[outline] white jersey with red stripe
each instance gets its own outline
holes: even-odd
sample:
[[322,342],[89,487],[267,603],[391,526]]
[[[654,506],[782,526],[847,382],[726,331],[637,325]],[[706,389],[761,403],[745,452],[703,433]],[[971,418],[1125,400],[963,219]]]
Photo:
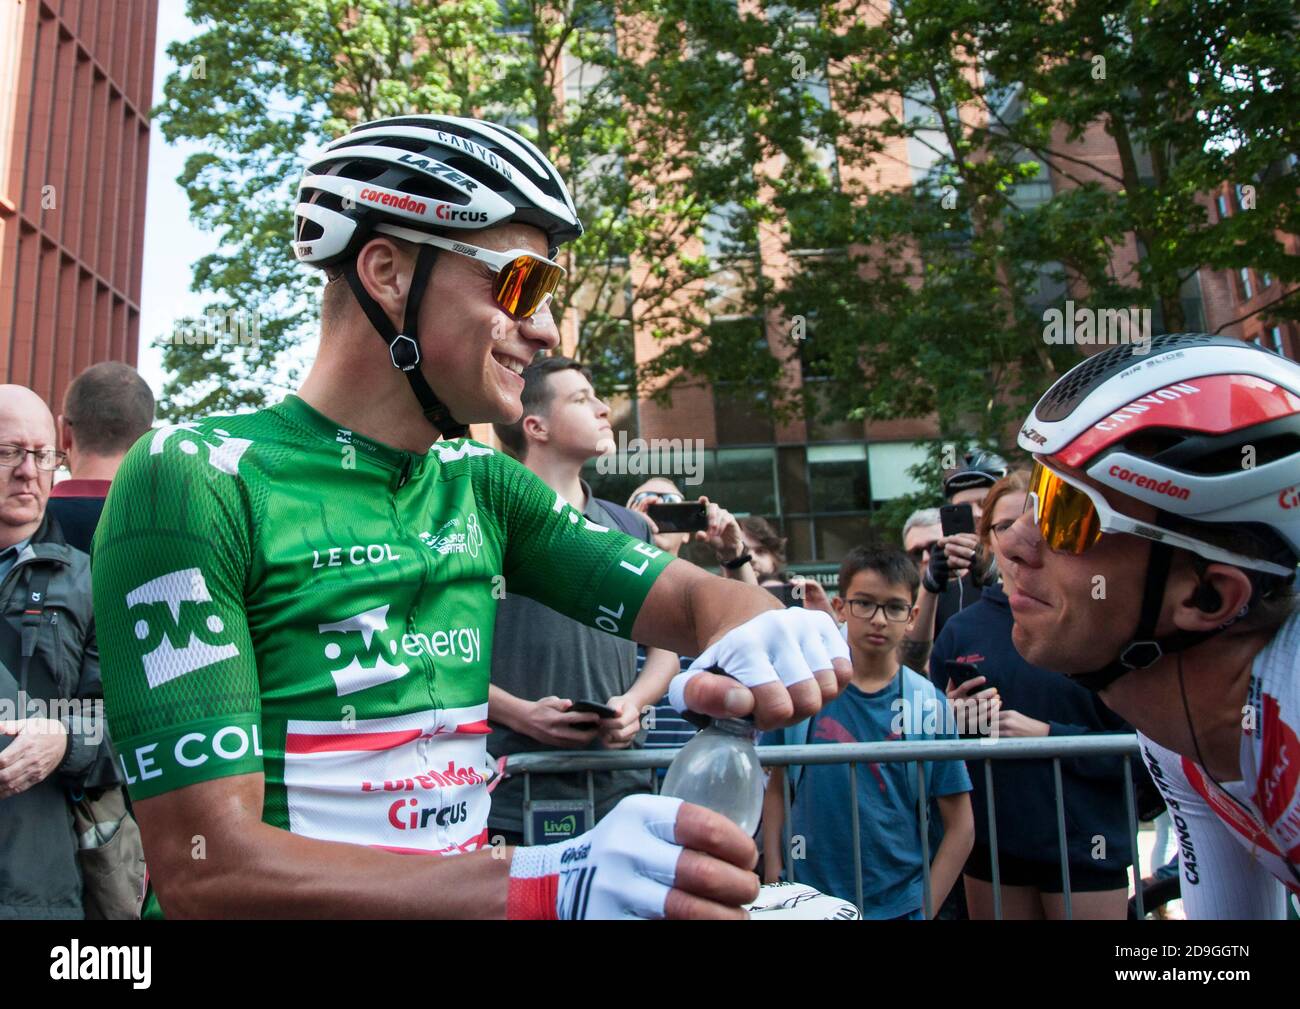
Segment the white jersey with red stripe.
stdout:
[[1199,764],[1140,735],[1143,757],[1168,806],[1178,839],[1182,895],[1189,919],[1285,918],[1288,891],[1300,907],[1300,616],[1292,616],[1254,660],[1245,711],[1240,756],[1242,780],[1217,785]]

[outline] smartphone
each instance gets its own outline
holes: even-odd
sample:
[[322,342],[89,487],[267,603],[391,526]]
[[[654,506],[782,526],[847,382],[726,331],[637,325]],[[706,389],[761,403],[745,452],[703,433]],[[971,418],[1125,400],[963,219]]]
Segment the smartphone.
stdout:
[[618,713],[615,709],[603,704],[588,700],[575,700],[569,710],[573,712],[596,714],[600,719],[608,719],[617,717]]
[[[977,676],[984,675],[977,665],[969,663],[950,660],[944,660],[943,666],[946,673],[956,687]],[[987,688],[987,683],[981,689]]]
[[763,586],[765,590],[777,597],[785,607],[804,607],[804,593],[796,591],[796,585],[792,583],[782,583],[778,585]]
[[656,525],[660,533],[673,533],[702,531],[707,529],[707,506],[698,502],[688,502],[677,504],[650,504],[647,511],[649,517]]
[[975,524],[973,510],[969,502],[958,505],[945,505],[940,507],[940,515],[942,532],[944,537],[962,533],[975,533]]

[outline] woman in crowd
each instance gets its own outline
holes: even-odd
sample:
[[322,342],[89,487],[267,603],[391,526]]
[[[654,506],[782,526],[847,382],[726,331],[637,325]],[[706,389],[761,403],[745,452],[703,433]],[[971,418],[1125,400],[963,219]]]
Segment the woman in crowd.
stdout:
[[[929,664],[933,681],[947,684],[947,693],[967,732],[1006,738],[1127,731],[1127,725],[1107,709],[1094,694],[1057,673],[1026,663],[1014,649],[1008,594],[1014,592],[1014,569],[1009,570],[999,540],[1023,511],[1028,477],[1016,470],[989,489],[977,528],[987,585],[979,601],[950,618],[937,638]],[[1003,918],[1012,919],[1061,919],[1065,914],[1052,760],[991,760]],[[1123,757],[1061,759],[1061,769],[1072,910],[1074,918],[1121,919],[1126,918],[1129,867],[1132,861],[1124,794]],[[969,769],[974,788],[976,843],[965,868],[965,888],[971,919],[993,919],[994,911],[985,767],[973,760]]]

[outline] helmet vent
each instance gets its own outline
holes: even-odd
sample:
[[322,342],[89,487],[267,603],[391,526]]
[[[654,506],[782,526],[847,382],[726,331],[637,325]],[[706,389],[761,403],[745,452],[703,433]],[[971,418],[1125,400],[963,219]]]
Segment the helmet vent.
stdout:
[[485,164],[475,159],[461,155],[446,158],[445,162],[448,166],[461,172],[496,192],[504,192],[512,188],[512,184],[502,175]]
[[[1162,353],[1190,345],[1207,346],[1205,334],[1164,334],[1153,338],[1147,355],[1135,356],[1130,345],[1117,345],[1093,356],[1058,380],[1044,396],[1036,409],[1037,418],[1043,422],[1056,422],[1068,417],[1081,402],[1100,384],[1121,371],[1150,359]],[[1231,338],[1217,338],[1214,343],[1225,346],[1252,346]]]

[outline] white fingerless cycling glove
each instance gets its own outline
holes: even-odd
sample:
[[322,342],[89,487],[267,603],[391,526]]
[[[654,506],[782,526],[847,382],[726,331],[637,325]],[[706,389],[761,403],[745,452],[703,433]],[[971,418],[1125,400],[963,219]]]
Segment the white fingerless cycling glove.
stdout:
[[831,669],[833,658],[849,659],[848,645],[839,632],[835,620],[823,611],[798,608],[768,610],[732,629],[706,649],[687,670],[672,678],[668,695],[669,702],[679,712],[686,712],[685,689],[690,680],[716,665],[748,688],[779,681],[787,687],[813,677],[816,670]]
[[675,842],[675,824],[682,799],[648,794],[624,798],[593,829],[568,841],[532,847],[515,847],[510,872],[506,917],[513,919],[641,919],[664,918],[667,897],[674,884],[678,859],[684,849]]

